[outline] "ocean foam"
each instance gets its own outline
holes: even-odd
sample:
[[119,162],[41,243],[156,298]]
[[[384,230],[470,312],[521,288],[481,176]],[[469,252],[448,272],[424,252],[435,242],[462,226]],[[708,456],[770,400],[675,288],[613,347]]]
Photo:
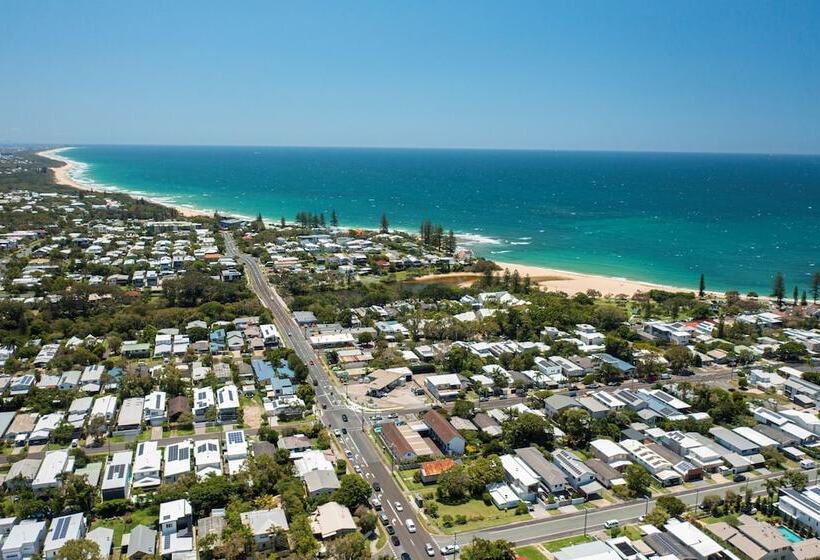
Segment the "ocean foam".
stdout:
[[457,241],[465,245],[499,245],[503,243],[500,239],[473,233],[457,233],[455,234]]

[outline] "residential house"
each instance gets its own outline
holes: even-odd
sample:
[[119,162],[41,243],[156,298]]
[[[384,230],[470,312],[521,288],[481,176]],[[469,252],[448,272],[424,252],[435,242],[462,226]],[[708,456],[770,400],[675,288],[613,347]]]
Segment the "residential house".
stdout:
[[549,462],[537,448],[532,447],[516,448],[515,453],[518,459],[524,463],[537,477],[540,483],[541,487],[539,494],[551,493],[555,494],[565,492],[568,484],[566,477],[560,468]]
[[458,432],[441,414],[434,410],[430,410],[424,414],[423,419],[424,423],[430,428],[431,436],[433,440],[445,454],[452,455],[460,455],[464,453],[466,443],[464,439]]
[[23,560],[31,558],[41,552],[46,533],[46,522],[27,519],[12,527],[8,536],[4,539],[0,550],[3,560]]
[[45,559],[49,560],[55,557],[64,544],[70,540],[83,539],[86,534],[87,526],[84,513],[75,513],[75,514],[58,517],[52,519],[50,527],[45,539],[43,550],[43,555]]
[[133,467],[133,486],[136,488],[147,488],[161,485],[162,479],[160,474],[162,459],[162,455],[158,448],[157,441],[147,441],[138,443],[136,450],[136,455]]
[[357,527],[351,514],[348,508],[334,501],[317,506],[316,510],[311,516],[311,525],[314,535],[324,540],[355,532],[357,531]]
[[31,487],[34,492],[39,492],[57,488],[61,485],[62,476],[73,469],[73,460],[69,455],[68,450],[63,449],[47,452],[41,464],[36,476],[31,483]]
[[236,386],[232,384],[228,384],[218,389],[216,395],[216,405],[220,422],[231,422],[236,421],[240,404],[238,392]]
[[191,472],[192,444],[190,440],[180,442],[171,444],[164,448],[164,466],[162,480],[166,483],[170,483],[174,482],[183,475]]
[[248,444],[243,430],[233,430],[225,433],[225,444],[224,449],[228,470],[228,474],[234,475],[240,472],[245,466],[246,460],[248,456]]
[[223,475],[222,460],[220,452],[219,440],[215,439],[209,439],[205,440],[199,440],[194,443],[194,455],[197,477],[201,479],[205,478],[210,475],[219,476]]
[[268,550],[274,548],[273,533],[273,528],[279,528],[287,531],[289,527],[284,511],[280,507],[266,510],[257,510],[240,513],[241,522],[249,528],[254,539],[255,545],[257,550]]
[[112,457],[108,462],[105,469],[101,489],[102,500],[123,499],[128,498],[130,491],[132,456],[132,451],[125,450],[114,453]]
[[136,434],[140,431],[143,417],[144,399],[140,397],[126,398],[122,403],[118,417],[116,427],[115,434],[122,435]]
[[304,474],[303,479],[309,497],[314,497],[325,494],[330,494],[336,491],[340,486],[340,482],[334,470],[313,470]]
[[128,536],[127,552],[124,557],[129,560],[134,560],[151,559],[155,557],[156,551],[157,532],[142,524],[135,526]]
[[553,453],[553,463],[563,472],[571,486],[587,495],[590,495],[598,492],[603,489],[596,480],[594,472],[588,467],[575,455],[570,451],[564,448],[558,448]]
[[167,394],[163,391],[155,391],[145,396],[144,401],[143,413],[145,422],[153,426],[160,426],[167,420],[166,405]]

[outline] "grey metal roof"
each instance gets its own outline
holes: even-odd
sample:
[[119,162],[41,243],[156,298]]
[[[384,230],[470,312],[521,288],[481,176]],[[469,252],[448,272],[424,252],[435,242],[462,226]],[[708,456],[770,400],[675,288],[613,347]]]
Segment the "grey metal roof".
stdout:
[[537,448],[531,447],[515,449],[515,454],[548,485],[553,486],[567,483],[566,477],[558,467],[546,460],[544,456]]
[[156,540],[157,532],[144,525],[138,525],[131,531],[129,539],[128,548],[126,557],[129,558],[138,553],[143,553],[147,555],[153,555],[156,547]]

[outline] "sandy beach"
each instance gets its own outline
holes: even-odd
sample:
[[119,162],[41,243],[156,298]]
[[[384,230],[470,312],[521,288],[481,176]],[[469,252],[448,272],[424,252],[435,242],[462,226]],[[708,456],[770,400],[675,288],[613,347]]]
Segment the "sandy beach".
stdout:
[[579,273],[541,267],[494,261],[503,269],[509,269],[511,273],[516,270],[522,278],[528,274],[533,282],[543,289],[551,291],[560,291],[572,295],[590,290],[594,290],[605,296],[622,294],[630,297],[639,292],[646,292],[652,289],[660,289],[670,291],[678,291],[691,292],[696,290],[691,288],[684,288],[626,279]]
[[[76,164],[71,160],[64,157],[59,153],[63,148],[57,148],[38,152],[37,155],[65,164],[61,166],[52,168],[56,183],[74,188],[80,190],[92,192],[99,189],[95,189],[86,184],[76,181],[71,175],[71,171],[75,168]],[[212,214],[208,212],[184,206],[171,204],[165,201],[149,198],[151,197],[141,197],[154,203],[177,210],[183,217],[211,216]],[[116,191],[136,199],[137,196],[124,191]]]
[[[615,296],[622,295],[630,297],[639,292],[646,292],[652,289],[659,289],[678,292],[693,292],[689,289],[633,280],[573,272],[536,266],[494,261],[502,269],[495,274],[499,276],[504,275],[504,269],[508,269],[511,273],[517,270],[522,279],[528,275],[533,284],[546,291],[564,292],[570,295],[595,290],[603,296]],[[414,278],[411,282],[420,283],[428,283],[437,281],[454,284],[463,287],[468,287],[483,276],[483,274],[468,272],[452,272],[454,273],[436,274]],[[707,292],[711,295],[720,296],[718,292]]]

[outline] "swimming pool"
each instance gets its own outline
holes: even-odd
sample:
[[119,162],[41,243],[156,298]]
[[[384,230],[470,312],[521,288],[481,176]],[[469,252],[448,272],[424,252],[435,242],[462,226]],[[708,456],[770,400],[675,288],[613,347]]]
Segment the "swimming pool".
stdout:
[[784,526],[779,526],[778,530],[783,536],[787,540],[792,543],[802,542],[800,541],[804,540],[798,535],[788,528]]

